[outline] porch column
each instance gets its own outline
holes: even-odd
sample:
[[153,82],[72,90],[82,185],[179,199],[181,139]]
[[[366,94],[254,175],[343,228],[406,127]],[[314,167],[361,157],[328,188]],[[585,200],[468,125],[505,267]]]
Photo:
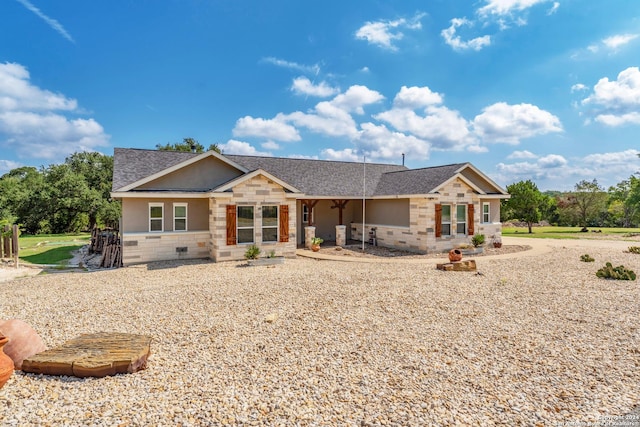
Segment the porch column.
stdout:
[[336,231],[336,246],[345,246],[346,244],[346,226],[344,225],[338,225],[335,227]]
[[315,233],[316,227],[314,226],[307,226],[303,229],[305,229],[305,247],[308,249],[312,248],[311,247],[311,240],[315,237]]

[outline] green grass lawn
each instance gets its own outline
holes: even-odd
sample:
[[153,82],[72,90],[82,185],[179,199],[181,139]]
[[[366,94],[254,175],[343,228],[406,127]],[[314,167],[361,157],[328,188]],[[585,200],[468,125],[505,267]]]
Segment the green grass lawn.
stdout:
[[[568,227],[544,226],[542,227],[532,227],[532,234],[528,234],[528,227],[503,227],[501,235],[508,236],[540,238],[572,239],[601,237],[609,235],[618,238],[623,238],[627,235],[636,234],[640,234],[640,228],[617,228],[589,227],[587,232],[581,232],[581,227]],[[600,231],[595,234],[594,231]]]
[[20,236],[19,241],[19,257],[22,261],[33,264],[50,264],[65,265],[72,257],[72,252],[89,243],[90,237],[90,233],[83,233],[81,234],[66,234],[48,235]]

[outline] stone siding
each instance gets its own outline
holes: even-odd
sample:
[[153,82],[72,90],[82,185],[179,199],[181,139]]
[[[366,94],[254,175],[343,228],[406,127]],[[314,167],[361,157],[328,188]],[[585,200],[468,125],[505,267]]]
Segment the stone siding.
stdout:
[[[260,175],[234,187],[232,197],[226,198],[210,199],[210,207],[211,253],[211,258],[216,261],[244,260],[244,254],[249,244],[226,245],[226,206],[230,204],[237,205],[254,206],[255,244],[262,250],[261,257],[273,250],[276,256],[295,257],[296,247],[296,199],[288,198],[282,186]],[[289,205],[289,242],[262,242],[261,225],[261,212],[259,208],[263,205]]]
[[175,232],[153,233],[122,233],[123,257],[123,262],[124,266],[140,263],[159,261],[186,259],[194,259],[209,258],[210,254],[210,234],[207,230],[197,232]]

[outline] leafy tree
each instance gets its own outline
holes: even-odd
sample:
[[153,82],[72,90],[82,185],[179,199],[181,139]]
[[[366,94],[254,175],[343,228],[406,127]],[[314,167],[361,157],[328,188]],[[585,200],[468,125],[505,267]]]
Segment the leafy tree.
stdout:
[[598,183],[596,179],[590,181],[582,180],[575,185],[574,190],[570,195],[570,201],[576,209],[580,226],[585,227],[589,225],[591,220],[597,217],[599,212],[604,210],[607,196],[603,189]]
[[507,186],[507,192],[511,195],[510,199],[505,201],[505,207],[512,212],[512,216],[528,223],[528,232],[532,234],[532,225],[540,220],[540,207],[545,201],[544,197],[535,184],[530,180],[518,182]]
[[33,167],[21,167],[12,170],[0,178],[0,192],[3,204],[3,218],[14,222],[18,222],[26,232],[34,234],[44,228],[48,232],[48,213],[47,215],[49,187],[45,181],[42,172]]
[[[625,227],[632,227],[633,220],[639,210],[638,206],[633,204],[630,198],[633,180],[637,180],[638,179],[632,176],[629,180],[624,180],[613,186],[609,187],[608,192],[608,206],[607,210],[609,215],[612,220],[614,225]],[[629,203],[626,202],[629,199]]]
[[[161,144],[156,144],[156,149],[162,151],[172,151],[189,152],[193,151],[197,153],[204,153],[204,146],[194,139],[192,138],[184,138],[183,141],[184,142],[171,144],[169,143],[163,145]],[[222,152],[218,145],[219,144],[212,144],[208,147],[208,151],[214,151],[218,153],[222,154]]]

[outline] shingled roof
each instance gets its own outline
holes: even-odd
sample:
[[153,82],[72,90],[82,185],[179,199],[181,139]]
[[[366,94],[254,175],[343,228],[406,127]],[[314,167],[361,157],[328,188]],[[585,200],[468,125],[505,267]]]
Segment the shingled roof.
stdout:
[[[234,155],[221,156],[249,171],[261,169],[298,189],[308,197],[361,197],[363,192],[363,163],[287,158]],[[409,169],[401,165],[366,163],[366,193],[367,197],[376,196],[405,195],[412,194],[428,194],[436,191],[439,186],[454,176],[467,166],[471,167],[470,163],[462,163],[417,169]],[[114,154],[113,191],[117,191],[138,181],[201,155],[202,153],[116,148]]]

